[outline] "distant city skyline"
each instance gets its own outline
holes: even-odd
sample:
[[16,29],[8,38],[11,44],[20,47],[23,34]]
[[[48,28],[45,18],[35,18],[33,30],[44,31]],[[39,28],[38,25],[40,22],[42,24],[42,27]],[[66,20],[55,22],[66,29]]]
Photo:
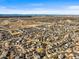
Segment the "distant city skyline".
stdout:
[[0,0],[0,14],[60,14],[63,15],[61,14],[68,15],[79,15],[79,0]]

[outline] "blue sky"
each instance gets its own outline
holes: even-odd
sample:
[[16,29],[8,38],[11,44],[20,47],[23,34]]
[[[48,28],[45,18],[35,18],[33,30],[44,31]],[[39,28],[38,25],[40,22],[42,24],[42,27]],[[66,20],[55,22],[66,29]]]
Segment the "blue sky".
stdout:
[[74,14],[78,15],[79,13],[79,0],[0,0],[0,14]]

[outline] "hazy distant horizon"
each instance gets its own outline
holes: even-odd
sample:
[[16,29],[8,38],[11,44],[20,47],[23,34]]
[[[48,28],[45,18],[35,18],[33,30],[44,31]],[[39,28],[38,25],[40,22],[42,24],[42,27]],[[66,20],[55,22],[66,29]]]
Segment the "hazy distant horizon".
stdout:
[[79,15],[71,15],[59,14],[0,14],[0,16],[79,16]]

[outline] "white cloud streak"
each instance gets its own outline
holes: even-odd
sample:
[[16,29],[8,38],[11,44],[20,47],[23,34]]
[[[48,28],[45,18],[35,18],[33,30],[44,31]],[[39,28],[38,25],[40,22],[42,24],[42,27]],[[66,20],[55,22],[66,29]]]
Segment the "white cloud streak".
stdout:
[[79,10],[79,6],[69,6],[68,8],[70,9]]
[[5,7],[0,7],[0,14],[58,14],[71,15],[79,15],[79,6],[68,6],[68,7],[64,9],[65,8],[60,9],[56,9],[56,10],[52,8],[47,9],[49,8],[35,8],[31,10],[29,9],[30,10],[25,9],[27,10],[13,9],[12,9]]
[[31,3],[33,4],[28,4],[26,5],[33,6],[43,6],[45,4],[41,3]]

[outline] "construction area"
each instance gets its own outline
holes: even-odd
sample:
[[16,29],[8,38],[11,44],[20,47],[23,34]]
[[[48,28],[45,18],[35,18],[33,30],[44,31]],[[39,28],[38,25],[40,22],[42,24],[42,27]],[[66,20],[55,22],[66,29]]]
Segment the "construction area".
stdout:
[[0,59],[79,59],[79,17],[73,16],[33,16],[31,17],[1,17],[0,20]]

